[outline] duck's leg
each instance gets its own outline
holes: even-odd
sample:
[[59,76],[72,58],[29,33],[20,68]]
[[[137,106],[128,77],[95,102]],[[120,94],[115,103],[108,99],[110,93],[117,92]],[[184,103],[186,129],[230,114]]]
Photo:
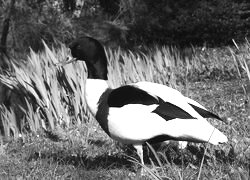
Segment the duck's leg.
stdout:
[[137,151],[138,156],[140,157],[141,163],[143,165],[144,165],[143,154],[143,149],[141,144],[137,145],[133,145],[134,147]]
[[138,145],[133,145],[134,147],[137,151],[137,153],[140,159],[142,165],[141,170],[140,174],[141,172],[141,175],[144,175],[145,174],[144,169],[145,164],[144,166],[143,153],[143,146],[140,144],[136,144]]

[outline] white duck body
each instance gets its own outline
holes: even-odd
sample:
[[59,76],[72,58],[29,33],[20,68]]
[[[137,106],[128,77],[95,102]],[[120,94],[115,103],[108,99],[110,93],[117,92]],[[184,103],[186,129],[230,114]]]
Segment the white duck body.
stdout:
[[98,110],[98,103],[101,96],[104,92],[105,90],[109,88],[107,81],[99,79],[88,79],[86,80],[85,89],[85,95],[86,101],[91,113],[95,116]]
[[[112,138],[120,142],[128,144],[141,144],[153,138],[160,136],[165,136],[164,140],[170,140],[170,139],[182,141],[207,142],[214,144],[222,143],[227,141],[227,137],[204,119],[189,103],[195,104],[201,108],[206,109],[195,101],[183,96],[179,91],[163,85],[149,82],[140,82],[129,85],[138,88],[146,92],[152,96],[161,98],[163,101],[168,102],[178,107],[191,115],[193,118],[188,119],[176,118],[169,120],[170,119],[165,119],[156,113],[152,112],[160,105],[156,104],[146,105],[137,103],[127,104],[121,107],[109,107],[108,102],[109,94],[105,94],[106,98],[100,98],[104,92],[108,89],[108,85],[105,80],[88,79],[86,83],[86,97],[87,103],[92,113],[105,131]],[[101,102],[103,104],[101,112],[98,108]]]

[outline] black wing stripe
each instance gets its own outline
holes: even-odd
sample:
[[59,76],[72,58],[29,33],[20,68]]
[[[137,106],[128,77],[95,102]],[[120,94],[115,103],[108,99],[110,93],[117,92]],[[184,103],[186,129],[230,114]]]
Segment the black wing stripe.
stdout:
[[150,144],[154,144],[162,142],[168,140],[176,140],[176,138],[172,137],[173,136],[162,134],[164,135],[159,135],[151,138],[146,141],[147,142]]
[[193,117],[188,113],[182,109],[175,105],[168,102],[165,102],[161,104],[152,112],[157,114],[163,118],[168,121],[169,120],[171,120],[176,118],[185,119],[197,119]]
[[203,118],[214,118],[224,122],[224,120],[222,119],[217,115],[204,109],[203,109],[192,104],[190,104],[193,108],[193,109],[199,113]]
[[108,100],[109,95],[112,91],[113,90],[108,88],[101,96],[98,102],[98,106],[96,116],[95,116],[103,130],[110,136],[110,134],[108,126],[108,122],[107,118],[108,120],[109,111],[109,107],[107,103],[107,98]]
[[134,86],[128,85],[124,86],[122,86],[118,88],[113,90],[109,95],[108,99],[108,103],[109,107],[121,107],[128,104],[141,104],[146,105],[159,104],[162,100],[159,98],[155,97],[151,95],[145,91]]

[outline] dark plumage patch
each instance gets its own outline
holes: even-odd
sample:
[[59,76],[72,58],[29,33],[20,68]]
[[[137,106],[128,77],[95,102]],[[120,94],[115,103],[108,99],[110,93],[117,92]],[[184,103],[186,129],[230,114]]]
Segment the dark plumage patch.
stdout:
[[193,117],[188,113],[182,109],[175,105],[168,102],[164,102],[160,97],[155,97],[149,94],[145,91],[134,86],[126,85],[113,90],[109,95],[108,100],[108,106],[111,107],[121,107],[125,105],[132,104],[139,104],[146,105],[159,104],[159,106],[152,112],[157,114],[166,120],[171,120],[176,118],[187,119],[197,119]]
[[175,140],[175,138],[171,136],[167,135],[166,135],[162,134],[164,135],[159,135],[149,139],[145,142],[148,142],[150,144],[154,144],[162,142],[168,140]]
[[168,102],[163,102],[165,103],[162,103],[152,112],[157,114],[163,118],[168,121],[169,120],[171,120],[176,118],[185,119],[197,119],[193,117],[188,113],[182,109],[175,105]]
[[88,78],[95,79],[102,79],[107,80],[107,59],[104,48],[100,42],[90,37],[82,37],[77,39],[69,44],[69,49],[70,47],[72,56],[78,60],[82,60],[85,61],[88,69]]
[[193,108],[193,109],[199,113],[203,118],[215,118],[219,120],[224,122],[224,120],[222,119],[217,115],[204,109],[203,109],[192,104],[190,104]]
[[109,95],[112,91],[112,89],[107,89],[101,96],[98,102],[98,106],[97,110],[98,109],[95,118],[96,116],[96,119],[99,123],[103,130],[110,136],[110,133],[108,127],[108,119],[107,119],[109,112],[108,100],[107,100],[109,96]]
[[138,88],[134,86],[126,85],[113,90],[109,95],[108,101],[108,105],[111,107],[121,107],[128,104],[141,104],[146,105],[159,104],[164,101],[161,98],[152,96],[145,91]]

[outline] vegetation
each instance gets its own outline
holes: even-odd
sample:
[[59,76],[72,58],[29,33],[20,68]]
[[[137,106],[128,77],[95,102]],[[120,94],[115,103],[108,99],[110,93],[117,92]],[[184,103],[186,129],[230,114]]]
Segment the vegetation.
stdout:
[[[249,124],[250,112],[250,74],[249,70],[250,44],[248,40],[250,21],[250,3],[245,0],[196,0],[191,2],[183,0],[143,0],[131,1],[117,0],[79,1],[65,0],[61,1],[41,0],[32,1],[0,0],[0,67],[0,177],[4,179],[189,179],[250,179],[250,128]],[[84,98],[84,83],[86,76],[86,66],[81,62],[61,66],[60,63],[64,61],[69,53],[65,45],[73,39],[83,35],[88,35],[96,38],[104,44],[109,61],[109,77],[111,86],[115,87],[132,82],[143,80],[165,84],[179,90],[184,94],[196,100],[226,120],[227,124],[212,120],[208,120],[228,136],[229,141],[226,145],[215,146],[191,143],[182,151],[176,142],[145,146],[146,167],[141,167],[136,154],[131,147],[114,142],[102,130],[87,110]],[[140,176],[140,167],[146,171],[145,176]]]
[[[140,80],[144,80],[166,84],[178,89],[188,96],[198,101],[227,120],[229,124],[223,124],[217,121],[212,121],[213,124],[226,133],[230,140],[228,144],[215,147],[209,145],[205,152],[205,146],[190,143],[185,150],[179,150],[174,142],[167,145],[159,145],[154,148],[158,151],[147,150],[147,167],[143,167],[148,173],[142,177],[134,172],[139,172],[140,165],[137,161],[138,157],[130,147],[118,144],[107,137],[87,111],[84,101],[84,89],[85,67],[82,62],[59,66],[59,62],[65,60],[68,52],[64,44],[59,48],[50,48],[44,43],[45,51],[40,53],[31,52],[26,61],[16,64],[12,63],[13,72],[0,75],[1,82],[6,85],[21,97],[19,102],[16,97],[12,101],[20,114],[16,115],[16,110],[2,106],[1,118],[5,135],[2,139],[0,164],[2,177],[38,178],[53,179],[59,178],[118,179],[128,178],[133,179],[196,179],[201,168],[200,178],[219,178],[232,179],[236,178],[249,179],[249,117],[247,93],[242,88],[249,82],[246,65],[246,58],[249,54],[249,45],[247,41],[244,46],[214,51],[209,49],[203,52],[195,51],[194,56],[189,60],[183,60],[176,49],[165,47],[156,47],[152,49],[148,49],[148,53],[135,53],[119,49],[115,50],[107,49],[107,53],[109,61],[109,74],[110,84],[115,87],[122,84]],[[10,141],[11,136],[17,137],[17,139]],[[200,165],[203,157],[204,163]]]

